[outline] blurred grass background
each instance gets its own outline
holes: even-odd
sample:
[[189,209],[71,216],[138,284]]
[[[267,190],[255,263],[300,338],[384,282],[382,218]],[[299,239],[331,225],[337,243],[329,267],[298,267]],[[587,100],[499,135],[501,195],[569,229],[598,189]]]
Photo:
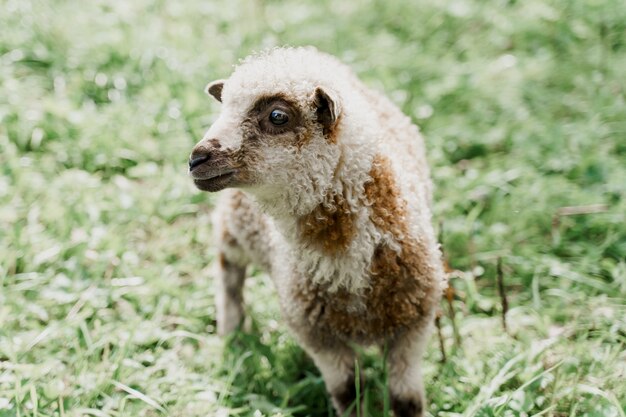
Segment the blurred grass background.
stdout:
[[[436,334],[429,346],[424,367],[430,416],[626,416],[626,8],[623,0],[492,0],[304,2],[294,1],[128,1],[0,0],[0,32],[0,416],[332,416],[319,373],[282,326],[274,294],[266,275],[249,280],[246,290],[254,330],[225,342],[215,336],[212,272],[212,244],[208,218],[213,197],[197,192],[186,175],[186,157],[220,109],[201,92],[207,81],[227,76],[238,59],[255,50],[278,45],[314,45],[347,61],[368,85],[384,91],[423,128],[436,185],[436,213],[448,262],[461,272],[450,282],[456,291],[450,306],[442,302],[442,337],[448,358],[444,364]],[[368,350],[361,353],[366,379],[366,413],[381,415],[385,380],[381,360]],[[502,330],[494,267],[502,259],[509,302],[508,334]],[[558,217],[560,207],[600,204],[600,213]],[[461,343],[454,344],[454,325]]]

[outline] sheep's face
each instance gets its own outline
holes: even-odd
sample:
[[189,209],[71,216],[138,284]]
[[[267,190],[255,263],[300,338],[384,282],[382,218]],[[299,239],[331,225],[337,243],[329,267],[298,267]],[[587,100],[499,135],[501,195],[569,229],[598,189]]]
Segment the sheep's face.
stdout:
[[319,187],[326,181],[318,176],[330,176],[338,158],[335,133],[339,115],[338,100],[323,88],[314,87],[306,97],[297,97],[286,92],[274,92],[245,97],[223,94],[224,81],[218,81],[208,85],[207,92],[223,103],[220,116],[193,150],[189,161],[190,173],[196,186],[203,191],[215,192],[228,187],[242,188],[269,196],[283,193],[286,187],[298,187],[308,188],[313,184]]

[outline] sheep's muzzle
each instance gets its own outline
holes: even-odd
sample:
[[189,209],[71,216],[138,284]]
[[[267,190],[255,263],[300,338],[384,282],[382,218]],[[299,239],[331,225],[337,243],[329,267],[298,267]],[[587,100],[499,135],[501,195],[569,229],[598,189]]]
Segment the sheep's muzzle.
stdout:
[[227,172],[208,179],[194,179],[194,183],[196,187],[203,191],[212,192],[216,192],[228,187],[233,182],[235,171],[230,171],[232,172]]
[[210,141],[209,144],[201,143],[194,148],[189,160],[189,174],[193,179],[196,186],[201,190],[211,192],[215,192],[224,189],[233,183],[237,170],[231,166],[229,152],[222,151],[218,145]]

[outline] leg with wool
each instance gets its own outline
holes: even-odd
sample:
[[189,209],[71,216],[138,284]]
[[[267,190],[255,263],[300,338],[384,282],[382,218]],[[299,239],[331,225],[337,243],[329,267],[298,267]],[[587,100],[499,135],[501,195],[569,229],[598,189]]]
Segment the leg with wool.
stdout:
[[[325,382],[326,388],[329,393],[338,416],[356,416],[356,405],[357,395],[355,381],[355,353],[351,348],[343,344],[326,349],[320,349],[304,348],[312,358],[320,371]],[[346,414],[347,409],[351,409],[350,414]],[[363,386],[361,376],[361,392]]]
[[235,264],[228,260],[222,252],[218,256],[218,269],[216,291],[216,303],[217,331],[219,335],[223,336],[232,333],[240,324],[244,318],[243,299],[243,286],[246,275],[246,268]]
[[421,370],[421,361],[427,338],[427,332],[421,331],[412,331],[399,337],[390,343],[388,355],[389,385],[392,408],[396,417],[423,417],[425,405],[424,391]]

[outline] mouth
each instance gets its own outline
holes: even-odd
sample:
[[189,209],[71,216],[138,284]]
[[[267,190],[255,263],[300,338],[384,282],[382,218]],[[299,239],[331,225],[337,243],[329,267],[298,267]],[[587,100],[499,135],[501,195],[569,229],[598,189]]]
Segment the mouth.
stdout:
[[234,178],[235,170],[230,170],[211,176],[203,178],[198,178],[194,179],[194,183],[199,190],[210,192],[216,192],[221,190],[227,187],[231,183]]

